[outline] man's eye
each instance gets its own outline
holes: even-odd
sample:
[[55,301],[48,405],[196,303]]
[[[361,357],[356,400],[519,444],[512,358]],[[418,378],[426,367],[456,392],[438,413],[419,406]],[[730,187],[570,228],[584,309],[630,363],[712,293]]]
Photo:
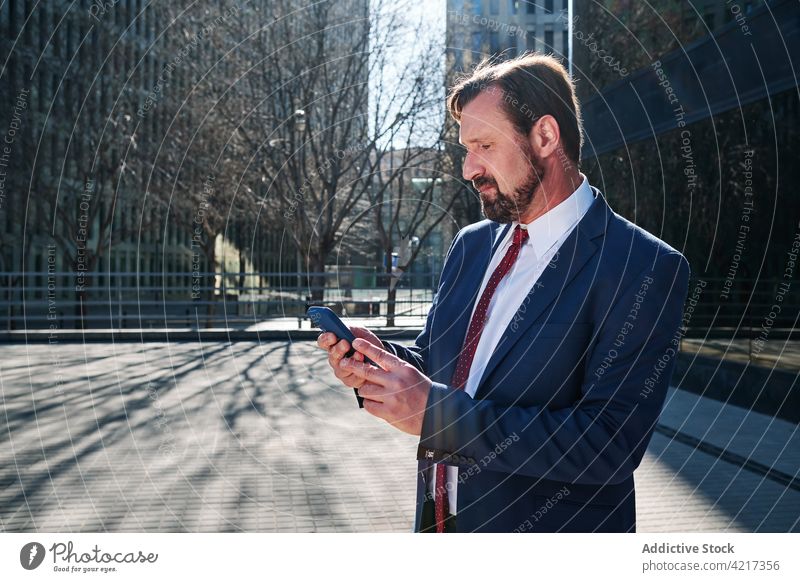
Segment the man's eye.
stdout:
[[490,148],[490,144],[481,144],[480,147],[480,149],[484,150],[488,150]]

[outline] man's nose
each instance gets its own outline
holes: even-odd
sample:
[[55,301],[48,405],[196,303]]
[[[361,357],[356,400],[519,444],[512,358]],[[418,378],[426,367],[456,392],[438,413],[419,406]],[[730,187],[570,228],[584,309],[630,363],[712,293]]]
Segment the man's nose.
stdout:
[[462,175],[465,180],[471,181],[481,176],[485,173],[485,169],[484,165],[474,153],[467,152],[464,161],[462,169]]

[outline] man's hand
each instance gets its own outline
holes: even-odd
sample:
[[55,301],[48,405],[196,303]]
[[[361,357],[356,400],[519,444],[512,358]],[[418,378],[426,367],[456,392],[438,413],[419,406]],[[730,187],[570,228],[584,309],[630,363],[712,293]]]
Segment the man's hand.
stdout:
[[[328,361],[336,376],[344,385],[354,388],[359,388],[364,383],[363,379],[353,374],[351,370],[343,369],[340,364],[344,356],[351,348],[350,344],[346,339],[338,340],[337,336],[330,332],[321,333],[317,340],[317,345],[328,352]],[[383,345],[377,336],[366,328],[356,327],[349,327],[356,338],[361,338],[382,349]],[[358,361],[363,363],[363,354],[356,352],[352,357]]]
[[[353,358],[340,359],[339,367],[350,374],[349,378],[359,378],[359,395],[364,398],[364,407],[369,413],[385,420],[399,430],[417,436],[421,434],[424,414],[432,381],[414,367],[367,340],[358,338],[352,343],[357,352]],[[364,355],[378,365],[373,366],[363,361]]]

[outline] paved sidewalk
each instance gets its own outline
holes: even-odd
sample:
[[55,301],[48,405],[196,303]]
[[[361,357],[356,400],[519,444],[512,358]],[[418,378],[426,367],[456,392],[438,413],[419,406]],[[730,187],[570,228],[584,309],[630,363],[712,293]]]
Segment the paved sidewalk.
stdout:
[[800,372],[800,346],[796,339],[771,339],[762,343],[754,344],[752,340],[741,339],[694,338],[684,338],[681,343],[681,351],[688,354],[692,354],[742,363],[747,363],[769,369],[784,370],[792,372]]
[[669,532],[712,532],[725,531],[748,532],[800,532],[800,432],[795,424],[687,392],[670,388],[657,429],[642,463],[636,472],[638,531]]
[[[0,345],[0,531],[410,531],[412,523],[416,441],[358,409],[351,390],[338,386],[321,353],[308,342],[187,343],[20,345]],[[779,479],[798,474],[796,426],[679,391],[672,391],[657,433],[636,476],[639,531],[799,531],[800,491]]]
[[[15,531],[409,531],[412,521],[416,441],[359,410],[352,392],[337,386],[323,356],[308,343],[250,343],[110,345],[16,346],[1,347],[0,385],[5,417],[0,417],[0,530]],[[61,395],[56,389],[57,375],[62,376]]]

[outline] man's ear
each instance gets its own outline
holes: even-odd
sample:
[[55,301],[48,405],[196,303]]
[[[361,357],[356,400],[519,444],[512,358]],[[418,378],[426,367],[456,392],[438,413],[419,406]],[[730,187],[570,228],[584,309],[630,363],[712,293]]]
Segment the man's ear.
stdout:
[[544,115],[535,122],[531,129],[529,136],[530,141],[533,148],[540,158],[546,158],[553,154],[559,146],[560,140],[560,130],[557,122],[552,115]]

